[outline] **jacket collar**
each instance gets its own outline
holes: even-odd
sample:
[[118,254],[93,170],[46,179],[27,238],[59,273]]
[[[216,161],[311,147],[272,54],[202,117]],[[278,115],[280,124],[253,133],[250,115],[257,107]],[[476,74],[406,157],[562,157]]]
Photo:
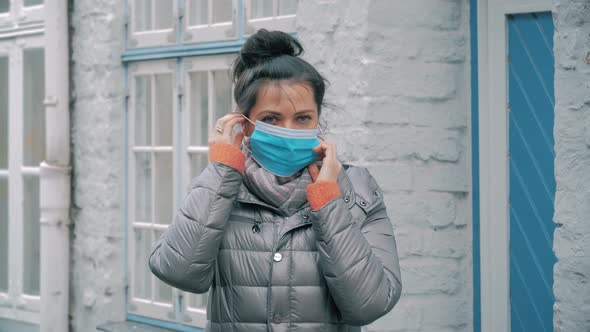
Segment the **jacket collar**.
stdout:
[[[344,163],[337,180],[339,187],[340,193],[348,207],[351,208],[355,201],[354,198],[354,189],[348,174],[347,169],[351,166]],[[242,180],[236,200],[243,203],[260,205],[268,208],[283,216],[288,217],[278,209],[264,202],[251,192],[247,188]],[[309,214],[310,209],[311,209],[307,201],[297,213],[302,210],[304,214]]]

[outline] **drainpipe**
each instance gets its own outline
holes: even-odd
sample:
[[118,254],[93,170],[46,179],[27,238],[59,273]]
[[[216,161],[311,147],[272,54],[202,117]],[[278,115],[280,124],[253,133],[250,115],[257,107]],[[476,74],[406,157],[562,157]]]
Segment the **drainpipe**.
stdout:
[[46,156],[40,167],[40,176],[41,270],[40,290],[41,294],[41,307],[40,332],[67,332],[69,328],[69,283],[70,239],[70,196],[71,190],[70,181],[70,130],[69,99],[69,56],[68,23],[68,0],[45,0],[45,98],[44,103],[46,114]]

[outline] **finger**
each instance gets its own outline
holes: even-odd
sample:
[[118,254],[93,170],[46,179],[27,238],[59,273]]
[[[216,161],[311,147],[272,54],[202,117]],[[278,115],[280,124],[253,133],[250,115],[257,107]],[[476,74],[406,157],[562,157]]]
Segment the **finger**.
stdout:
[[242,122],[245,120],[241,117],[235,117],[230,119],[223,125],[224,133],[225,135],[229,135],[229,137],[231,137],[233,126],[240,122]]
[[238,113],[230,113],[223,116],[216,121],[216,125],[218,125],[222,127],[225,127],[225,124],[230,120],[241,115]]
[[319,153],[325,150],[326,148],[326,143],[328,142],[322,141],[316,147],[312,148],[312,150]]
[[308,169],[313,181],[314,182],[315,182],[320,172],[318,166],[316,165],[318,164],[312,163],[308,165]]
[[337,153],[336,152],[336,147],[335,143],[328,143],[329,147],[326,149],[325,154],[326,152],[326,157],[330,159],[331,160],[336,160]]

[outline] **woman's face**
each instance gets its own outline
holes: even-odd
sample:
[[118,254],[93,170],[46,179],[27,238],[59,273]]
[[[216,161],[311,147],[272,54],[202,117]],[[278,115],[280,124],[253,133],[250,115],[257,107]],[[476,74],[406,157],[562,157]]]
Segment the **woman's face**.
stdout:
[[[308,83],[282,83],[278,84],[270,83],[262,86],[259,90],[257,94],[256,104],[251,108],[249,117],[252,122],[261,121],[281,127],[292,129],[315,129],[318,125],[319,119],[317,107],[313,95],[313,90]],[[246,126],[245,135],[250,136],[255,127],[250,122],[246,122]]]

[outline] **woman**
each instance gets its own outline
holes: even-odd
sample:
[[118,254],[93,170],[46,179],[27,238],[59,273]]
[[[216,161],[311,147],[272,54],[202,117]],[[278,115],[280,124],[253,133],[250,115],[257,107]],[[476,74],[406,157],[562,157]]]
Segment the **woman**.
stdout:
[[[301,45],[287,33],[262,29],[247,39],[233,67],[235,88],[234,97],[240,111],[219,118],[209,140],[209,163],[203,172],[192,180],[191,187],[169,230],[154,244],[149,261],[150,271],[169,285],[193,293],[209,293],[207,313],[207,331],[360,331],[360,326],[371,323],[391,310],[400,298],[401,282],[395,239],[380,188],[366,168],[342,165],[337,158],[336,144],[318,139],[318,128],[325,87],[324,79],[313,67],[298,56],[303,52]],[[243,132],[234,133],[234,126],[243,127]]]

